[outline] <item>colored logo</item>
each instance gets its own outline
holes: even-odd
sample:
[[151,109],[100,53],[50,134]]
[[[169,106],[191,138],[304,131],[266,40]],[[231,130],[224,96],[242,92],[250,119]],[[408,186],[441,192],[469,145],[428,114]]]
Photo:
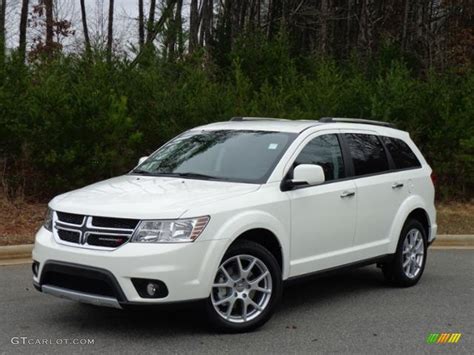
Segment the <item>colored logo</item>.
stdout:
[[435,344],[433,343],[441,344],[452,343],[450,344],[457,343],[458,343],[462,335],[461,333],[430,333],[425,341],[429,344]]

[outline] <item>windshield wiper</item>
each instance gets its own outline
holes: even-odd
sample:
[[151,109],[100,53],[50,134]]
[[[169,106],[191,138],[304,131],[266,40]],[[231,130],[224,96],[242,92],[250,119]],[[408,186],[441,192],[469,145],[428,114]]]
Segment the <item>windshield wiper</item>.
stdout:
[[209,175],[197,173],[189,172],[178,172],[180,173],[175,173],[169,174],[173,176],[184,177],[193,178],[209,180],[223,180],[223,178],[221,178]]
[[131,173],[136,174],[144,175],[148,175],[152,176],[155,175],[155,174],[149,171],[140,169],[135,169],[131,171]]
[[221,178],[204,174],[189,172],[152,172],[145,170],[140,169],[136,169],[131,171],[131,173],[151,176],[164,176],[175,177],[194,178],[208,180],[226,180],[223,178]]

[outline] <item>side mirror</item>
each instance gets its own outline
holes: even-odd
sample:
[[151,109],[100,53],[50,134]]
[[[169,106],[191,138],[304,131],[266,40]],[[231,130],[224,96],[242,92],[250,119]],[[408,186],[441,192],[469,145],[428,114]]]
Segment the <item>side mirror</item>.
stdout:
[[307,184],[312,186],[321,184],[325,182],[325,176],[324,171],[322,167],[318,165],[308,164],[302,164],[295,167],[293,173],[293,178],[291,181],[294,185],[298,185]]
[[149,156],[144,156],[140,158],[139,157],[138,164],[139,165],[141,165],[148,157]]

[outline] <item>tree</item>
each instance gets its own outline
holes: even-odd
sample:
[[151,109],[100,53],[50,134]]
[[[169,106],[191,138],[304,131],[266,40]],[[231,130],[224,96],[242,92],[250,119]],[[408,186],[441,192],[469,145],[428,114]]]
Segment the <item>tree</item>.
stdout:
[[54,41],[53,22],[53,0],[43,0],[45,8],[46,18],[46,46],[47,48],[52,49]]
[[204,28],[204,34],[206,43],[209,45],[211,41],[211,37],[213,28],[214,14],[214,0],[207,0],[206,14],[205,15],[203,19],[205,25],[203,26]]
[[[75,32],[69,20],[57,17],[53,14],[55,9],[53,0],[39,0],[32,8],[31,20],[29,22],[31,27],[35,29],[36,34],[32,39],[33,44],[29,54],[30,60],[42,59],[47,58],[59,53],[62,48],[61,40],[70,36],[74,35]],[[26,39],[27,13],[28,6],[25,6],[25,11],[22,11],[22,21],[20,35],[20,48],[23,56]]]
[[176,9],[174,15],[170,17],[167,36],[167,52],[169,60],[173,60],[176,56],[176,49],[179,55],[181,55],[183,50],[182,22],[182,10],[183,0],[175,0],[167,4],[177,8]]
[[86,11],[85,4],[85,0],[80,0],[81,12],[82,23],[84,36],[86,52],[88,54],[90,54],[91,47],[90,42],[88,29]]
[[143,0],[139,0],[138,3],[138,10],[139,14],[138,21],[139,43],[140,50],[143,48],[145,36],[144,21],[144,7]]
[[[210,44],[213,22],[214,0],[202,0],[203,2],[201,6],[200,21],[200,25],[199,44],[202,46]],[[230,11],[225,11],[225,15],[229,16],[231,20],[233,17]],[[232,6],[232,1],[227,0],[225,3],[229,8]],[[237,5],[233,7],[235,9]],[[233,2],[236,4],[238,2]]]
[[22,0],[22,3],[20,17],[19,38],[19,51],[20,57],[23,63],[25,61],[26,49],[26,38],[27,26],[28,14],[29,0]]
[[407,37],[407,32],[409,16],[410,1],[409,0],[405,0],[404,9],[403,23],[402,30],[401,47],[402,50],[405,50]]
[[193,52],[196,48],[198,44],[199,21],[199,19],[198,0],[191,0],[190,9],[190,17],[189,40],[189,52]]
[[183,0],[177,0],[176,10],[175,21],[175,29],[177,36],[177,46],[178,54],[181,56],[183,52],[184,48],[183,29],[182,27],[183,23],[182,16],[182,12]]
[[147,24],[147,36],[146,41],[149,46],[153,41],[154,33],[155,14],[156,8],[156,0],[150,0],[149,14]]
[[5,25],[6,5],[6,0],[0,0],[0,63],[4,63],[5,51]]
[[153,45],[152,44],[156,37],[163,29],[166,23],[173,15],[174,0],[167,0],[166,5],[158,21],[150,26],[150,31],[147,35],[147,41],[142,49],[130,64],[129,67],[131,69],[135,67],[141,60],[148,51],[149,45]]
[[107,61],[110,62],[111,60],[112,55],[113,37],[113,29],[114,9],[114,0],[109,0],[108,24],[107,43]]
[[319,40],[320,44],[320,50],[322,54],[326,54],[327,53],[328,41],[328,28],[329,6],[329,1],[327,0],[322,0],[321,3],[320,30],[320,36]]

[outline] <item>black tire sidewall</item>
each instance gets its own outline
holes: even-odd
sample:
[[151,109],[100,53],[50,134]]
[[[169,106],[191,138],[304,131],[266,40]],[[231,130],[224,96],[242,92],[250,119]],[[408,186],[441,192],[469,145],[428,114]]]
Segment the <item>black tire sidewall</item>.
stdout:
[[211,294],[206,302],[206,312],[211,326],[218,331],[229,332],[233,333],[238,332],[246,332],[257,328],[263,325],[272,315],[281,298],[282,290],[282,279],[280,266],[273,255],[265,248],[259,244],[249,241],[242,241],[236,243],[230,247],[219,264],[219,267],[225,261],[230,258],[237,255],[251,255],[256,257],[262,261],[267,267],[272,277],[272,294],[269,303],[263,312],[257,318],[245,323],[234,323],[224,320],[216,311],[212,303]]
[[[428,245],[426,232],[422,224],[417,220],[411,219],[407,221],[402,229],[397,247],[397,251],[393,261],[388,267],[386,271],[387,275],[385,275],[398,286],[407,287],[415,285],[420,279],[423,274],[427,260],[427,249]],[[405,239],[408,237],[408,232],[413,229],[417,229],[422,235],[424,252],[424,256],[420,271],[415,278],[409,278],[405,273],[403,269],[403,247]]]

